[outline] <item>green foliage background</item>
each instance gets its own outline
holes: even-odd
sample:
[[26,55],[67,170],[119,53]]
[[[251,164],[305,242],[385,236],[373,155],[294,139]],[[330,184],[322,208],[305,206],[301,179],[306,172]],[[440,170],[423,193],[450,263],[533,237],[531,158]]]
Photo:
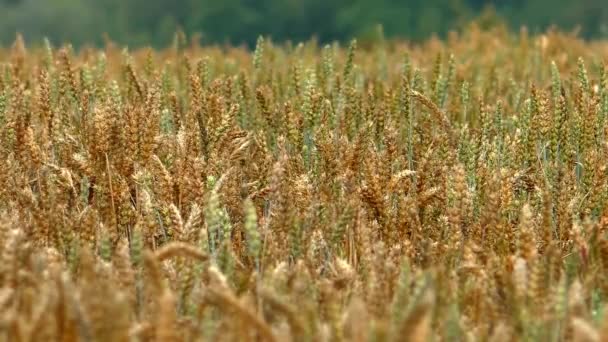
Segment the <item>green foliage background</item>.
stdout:
[[384,0],[0,0],[0,43],[6,45],[13,41],[17,31],[22,32],[28,41],[38,41],[47,36],[55,43],[69,41],[75,45],[90,43],[100,44],[104,33],[119,43],[134,45],[151,44],[157,46],[168,45],[177,26],[188,33],[201,33],[203,42],[241,44],[253,45],[258,34],[270,35],[276,41],[290,40],[299,41],[315,36],[322,41],[344,40],[354,36],[371,37],[377,24],[383,24],[386,36],[417,40],[427,38],[432,34],[444,35],[450,30],[460,28],[471,20],[482,20],[486,24],[505,23],[515,29],[525,24],[531,31],[543,30],[552,25],[568,31],[580,26],[582,37],[591,38],[608,37],[608,1],[601,0]]

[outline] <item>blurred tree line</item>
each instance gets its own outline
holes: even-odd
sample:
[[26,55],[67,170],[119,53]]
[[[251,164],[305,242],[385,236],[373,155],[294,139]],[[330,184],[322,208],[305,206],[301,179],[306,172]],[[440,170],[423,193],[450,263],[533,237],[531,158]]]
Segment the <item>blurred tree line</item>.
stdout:
[[542,30],[554,24],[565,30],[570,30],[580,25],[582,35],[589,38],[608,37],[608,0],[311,0],[0,0],[0,43],[5,45],[13,41],[16,31],[22,32],[28,41],[39,41],[44,37],[50,38],[53,43],[71,42],[77,46],[86,43],[101,44],[104,32],[114,41],[134,45],[148,44],[163,46],[169,44],[177,27],[188,33],[200,33],[204,43],[253,44],[259,34],[268,35],[279,42],[285,40],[300,41],[315,36],[321,41],[344,40],[354,36],[370,36],[378,24],[383,24],[385,36],[419,40],[435,33],[443,35],[452,29],[460,28],[471,20],[482,17],[486,20],[504,22],[515,29],[525,24],[531,31]]

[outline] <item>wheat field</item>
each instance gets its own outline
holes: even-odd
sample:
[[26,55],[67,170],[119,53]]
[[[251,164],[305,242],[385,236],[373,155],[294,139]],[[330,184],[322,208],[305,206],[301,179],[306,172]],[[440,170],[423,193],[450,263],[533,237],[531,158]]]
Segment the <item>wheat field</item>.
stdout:
[[166,50],[128,49],[108,41],[104,48],[39,45],[26,46],[20,36],[0,56],[0,341],[595,341],[608,341],[608,74],[608,41],[584,41],[571,34],[549,31],[541,35],[481,30],[473,25],[462,33],[417,44],[381,39],[375,42],[277,44],[261,36],[254,50],[223,46],[199,46],[180,33]]

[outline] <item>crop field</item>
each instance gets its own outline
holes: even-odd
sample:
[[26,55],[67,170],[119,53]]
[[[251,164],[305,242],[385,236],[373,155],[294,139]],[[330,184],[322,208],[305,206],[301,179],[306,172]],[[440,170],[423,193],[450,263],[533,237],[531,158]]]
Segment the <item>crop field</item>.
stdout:
[[200,46],[180,33],[166,50],[128,49],[110,41],[100,48],[25,44],[19,35],[12,46],[0,50],[0,342],[51,341],[608,341],[608,68],[608,41],[584,41],[571,34],[549,31],[541,35],[485,30],[472,26],[461,33],[416,44],[384,39],[325,45],[314,42],[278,44],[260,36],[255,49],[225,46]]

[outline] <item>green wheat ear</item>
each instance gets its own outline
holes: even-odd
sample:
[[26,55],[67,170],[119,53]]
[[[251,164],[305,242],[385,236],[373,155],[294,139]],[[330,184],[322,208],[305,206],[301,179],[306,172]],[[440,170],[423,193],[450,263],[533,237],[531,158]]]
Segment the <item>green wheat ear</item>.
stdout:
[[303,228],[297,217],[295,217],[288,232],[289,236],[290,255],[294,260],[298,260],[302,256],[303,252],[302,240],[303,234]]
[[3,93],[0,93],[0,124],[3,124],[5,119],[5,112],[7,105],[7,97],[5,92],[1,92]]
[[347,60],[345,66],[343,74],[343,78],[344,82],[348,83],[350,79],[354,66],[354,58],[357,47],[357,40],[353,39],[350,43],[348,50]]
[[600,112],[598,116],[598,122],[597,126],[598,134],[600,141],[604,141],[605,136],[604,129],[605,122],[608,117],[608,73],[606,69],[606,65],[602,62],[600,69],[600,82],[599,86],[600,98]]
[[252,201],[249,198],[244,201],[245,220],[244,223],[244,228],[246,236],[247,245],[247,249],[250,256],[254,261],[258,270],[260,266],[260,261],[261,243],[260,234],[258,230],[258,226],[257,215],[255,207]]
[[80,258],[80,250],[82,247],[78,239],[74,238],[65,243],[67,249],[66,252],[67,256],[66,257],[69,269],[73,272],[77,269]]
[[254,68],[257,72],[258,71],[260,70],[262,66],[262,62],[264,51],[264,45],[265,39],[261,36],[259,36],[257,40],[256,45],[254,52],[253,61]]
[[200,75],[201,83],[203,87],[207,87],[211,81],[212,80],[210,60],[209,57],[205,57],[202,61],[202,67],[201,65]]
[[107,69],[107,58],[104,52],[99,53],[92,71],[93,82],[96,89],[96,93],[99,97],[106,92],[105,76]]
[[438,103],[440,99],[444,81],[443,70],[443,61],[442,54],[438,53],[436,57],[433,65],[431,82],[432,100],[434,103]]
[[308,128],[312,131],[315,127],[317,123],[318,119],[318,113],[313,110],[313,96],[315,92],[317,80],[314,70],[308,69],[306,75],[307,73],[306,84],[305,82],[304,101],[302,107],[302,111],[305,116]]
[[554,103],[557,103],[561,94],[561,89],[562,85],[561,78],[558,68],[554,60],[551,63],[551,71],[552,91],[553,99]]
[[92,91],[94,87],[94,78],[93,71],[86,65],[81,68],[81,78],[83,82],[83,85],[87,90]]
[[114,80],[110,83],[110,97],[112,101],[113,104],[119,108],[121,107],[122,103],[122,97],[118,83]]
[[50,41],[48,38],[44,38],[44,65],[47,71],[50,71],[52,68],[54,63],[53,54],[53,49]]
[[216,190],[214,188],[209,194],[206,205],[204,211],[205,215],[205,219],[209,236],[209,252],[213,255],[218,247],[218,243],[220,239],[219,235],[221,234],[221,212],[219,200],[219,197]]
[[578,73],[578,78],[579,84],[585,93],[586,94],[590,94],[590,85],[587,72],[584,61],[580,56],[577,61]]
[[166,96],[171,93],[174,89],[172,82],[169,65],[166,64],[163,68],[162,74],[161,77],[161,86],[162,94]]
[[465,80],[465,81],[462,82],[460,93],[462,108],[461,120],[462,124],[466,124],[468,119],[468,112],[470,100],[470,86],[469,82]]
[[329,45],[325,45],[323,49],[322,55],[323,65],[323,77],[325,81],[326,88],[325,91],[330,94],[334,88],[334,56],[332,47]]
[[441,108],[445,108],[445,105],[449,95],[449,90],[452,85],[454,81],[456,70],[455,62],[455,58],[453,54],[450,54],[448,62],[448,68],[447,73],[445,77],[441,79],[440,88],[440,98],[439,96],[440,104],[439,102]]
[[142,233],[140,228],[136,226],[132,231],[131,235],[130,248],[130,257],[132,263],[136,268],[141,265],[143,258],[144,242]]
[[112,242],[111,242],[107,228],[103,225],[101,228],[101,235],[98,253],[102,259],[103,260],[109,263],[112,257]]

